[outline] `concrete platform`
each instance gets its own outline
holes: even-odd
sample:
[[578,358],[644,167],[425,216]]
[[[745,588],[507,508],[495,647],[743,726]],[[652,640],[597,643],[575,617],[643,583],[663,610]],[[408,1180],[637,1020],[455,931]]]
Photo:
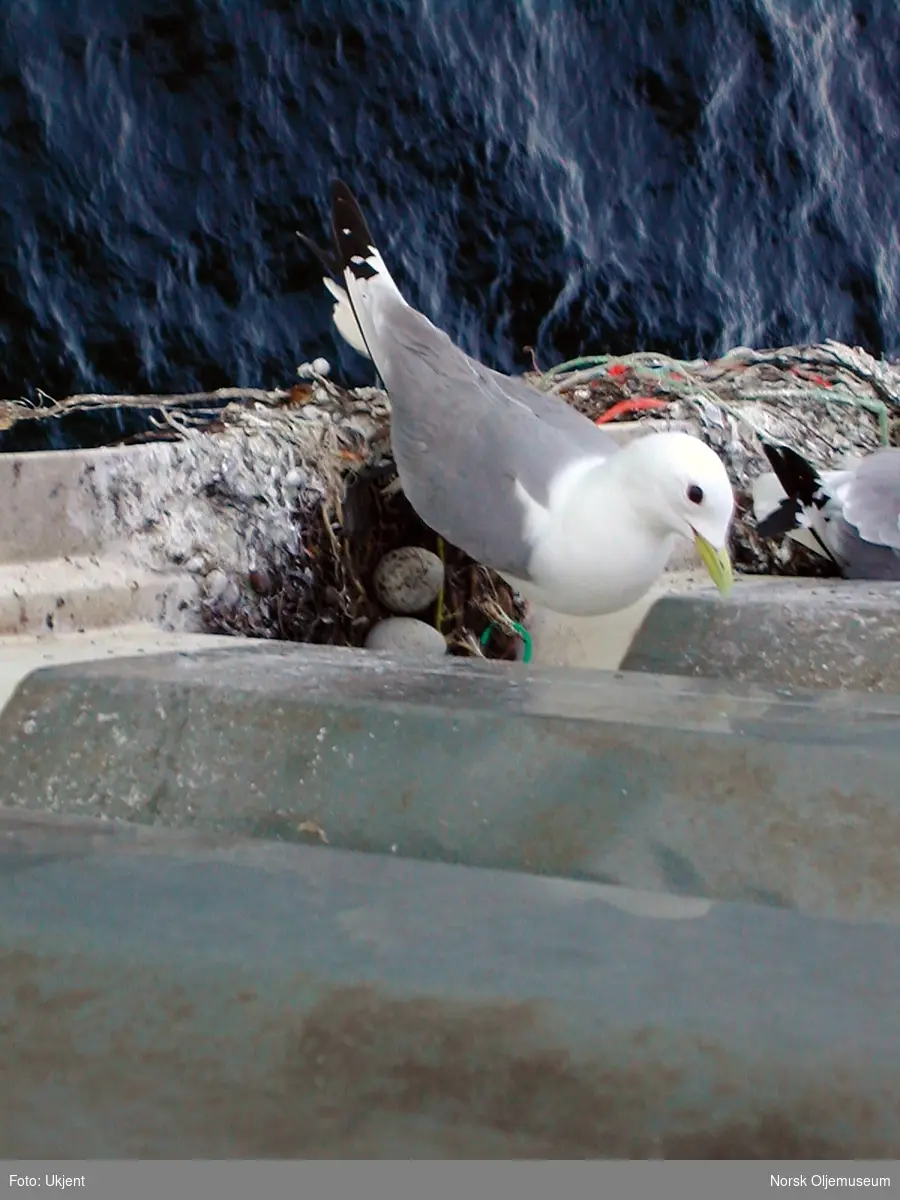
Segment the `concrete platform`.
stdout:
[[726,604],[708,589],[655,596],[618,664],[624,670],[714,678],[728,684],[756,683],[764,686],[900,693],[900,584],[865,581],[825,581],[761,578],[740,580]]
[[893,1159],[900,1153],[900,1059],[894,1028],[900,973],[900,874],[897,870],[900,698],[839,692],[792,695],[708,680],[446,661],[425,667],[368,654],[164,633],[147,626],[0,640],[0,797],[0,861],[0,1022],[7,1034],[0,1099],[0,1155],[9,1158],[634,1158]]
[[900,600],[895,587],[741,579],[727,604],[683,555],[644,601],[613,617],[580,622],[535,612],[533,665],[446,661],[424,665],[374,654],[204,636],[196,631],[196,583],[186,570],[152,571],[122,544],[105,474],[169,450],[133,449],[0,457],[0,491],[12,498],[0,548],[0,1020],[8,1036],[0,1095],[0,1154],[7,1157],[646,1157],[875,1158],[900,1154],[900,1058],[893,1026],[900,972]]
[[0,455],[0,494],[4,499],[4,520],[0,533],[0,563],[26,562],[94,554],[115,546],[121,540],[121,532],[117,532],[114,503],[104,485],[107,477],[119,469],[133,469],[139,472],[151,470],[172,453],[167,443],[123,447],[64,451],[47,451]]
[[151,563],[146,555],[135,554],[134,531],[123,526],[114,489],[108,483],[118,471],[153,474],[171,458],[171,444],[163,443],[114,448],[0,455],[0,493],[4,500],[4,519],[0,533],[0,637],[108,628],[145,621],[167,630],[199,631],[197,580],[187,571]]
[[0,717],[0,792],[6,805],[31,812],[102,817],[140,824],[331,846],[379,854],[590,880],[695,897],[794,908],[809,915],[900,922],[900,793],[900,697],[846,692],[794,693],[670,676],[541,670],[457,660],[421,666],[372,654],[260,643],[217,650],[90,662],[44,670],[26,677]]
[[103,557],[83,556],[0,565],[0,635],[39,633],[51,631],[74,632],[100,629],[144,621],[164,629],[182,629],[199,626],[199,590],[196,580],[186,573],[154,571],[136,565],[119,556],[109,555]]
[[0,636],[0,713],[21,682],[33,672],[52,665],[62,665],[163,653],[182,652],[200,649],[237,647],[240,643],[231,638],[166,631],[144,620],[131,625],[103,626],[78,632],[43,632],[32,635]]
[[590,884],[303,847],[237,843],[87,822],[0,816],[0,1019],[5,1033],[0,1111],[0,1156],[11,1159],[186,1158],[479,1158],[890,1159],[900,1157],[900,1052],[896,1036],[896,997],[900,988],[900,931],[896,926],[852,925],[742,905],[649,904],[645,894]]

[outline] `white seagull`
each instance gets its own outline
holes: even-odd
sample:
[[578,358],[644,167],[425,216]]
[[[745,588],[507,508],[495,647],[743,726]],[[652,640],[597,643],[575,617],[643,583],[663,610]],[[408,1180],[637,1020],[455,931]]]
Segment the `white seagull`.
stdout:
[[324,252],[299,235],[344,287],[326,281],[335,302],[335,325],[350,344],[370,356],[390,398],[392,450],[404,493],[422,521],[474,560],[493,569],[529,600],[566,615],[591,616],[619,611],[638,600],[656,582],[680,538],[693,541],[716,586],[726,595],[733,581],[727,542],[735,500],[722,460],[702,440],[678,431],[641,436],[624,447],[559,397],[543,393],[522,380],[495,372],[462,352],[451,339],[405,301],[387,269],[352,193],[342,182],[335,182],[332,191],[333,252]]

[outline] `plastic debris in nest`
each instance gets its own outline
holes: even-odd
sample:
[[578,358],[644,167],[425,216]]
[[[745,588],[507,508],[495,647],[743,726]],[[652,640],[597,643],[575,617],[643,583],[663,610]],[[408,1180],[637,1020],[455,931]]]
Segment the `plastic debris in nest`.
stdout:
[[831,342],[760,351],[739,347],[717,360],[685,362],[654,353],[582,358],[527,377],[542,390],[553,391],[600,424],[626,419],[648,427],[684,428],[702,438],[722,456],[735,490],[737,504],[731,546],[736,567],[747,574],[833,575],[833,564],[790,539],[765,541],[757,536],[752,508],[752,481],[768,467],[757,436],[788,444],[814,463],[830,469],[849,457],[865,455],[885,444],[900,444],[900,365],[876,360],[862,350]]

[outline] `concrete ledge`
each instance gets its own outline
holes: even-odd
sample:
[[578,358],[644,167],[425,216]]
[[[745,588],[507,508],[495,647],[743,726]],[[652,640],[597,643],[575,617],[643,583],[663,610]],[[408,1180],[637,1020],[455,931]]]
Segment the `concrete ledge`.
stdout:
[[107,483],[117,471],[150,478],[172,460],[172,445],[157,443],[140,446],[0,455],[0,494],[4,495],[5,517],[0,534],[0,636],[96,629],[150,620],[163,629],[200,631],[198,581],[184,570],[138,560],[133,553],[133,531],[122,527],[115,492]]
[[173,456],[170,443],[149,443],[137,446],[0,455],[0,494],[4,496],[5,516],[0,535],[0,563],[40,560],[101,553],[121,540],[122,532],[116,530],[117,521],[113,499],[104,487],[96,485],[117,469],[131,469],[138,473],[151,473]]
[[[6,520],[0,542],[0,633],[30,633],[61,614],[65,628],[93,628],[148,619],[164,628],[197,631],[202,625],[199,592],[214,569],[222,586],[242,589],[256,560],[270,556],[277,565],[295,554],[298,534],[295,490],[284,483],[295,463],[294,447],[273,429],[252,449],[245,430],[229,438],[210,437],[118,448],[0,456],[0,489],[6,498]],[[308,474],[295,471],[299,484],[314,486]],[[77,611],[77,616],[67,623],[65,614]]]
[[227,650],[91,663],[37,672],[25,678],[0,719],[0,793],[9,805],[36,812],[100,816],[138,823],[337,846],[346,849],[593,880],[687,895],[791,907],[816,915],[900,921],[900,795],[900,697],[840,693],[790,694],[674,677],[540,670],[456,661],[418,667],[376,655],[282,644],[235,645]]
[[[36,632],[59,620],[61,629],[95,628],[147,619],[165,628],[199,631],[200,623],[198,592],[203,575],[213,567],[244,579],[260,546],[273,550],[296,536],[296,514],[282,495],[282,514],[261,500],[247,503],[244,516],[203,500],[204,484],[220,477],[233,487],[227,446],[212,438],[203,443],[209,459],[184,472],[184,445],[163,442],[123,447],[0,455],[0,492],[6,499],[6,518],[0,531],[0,635]],[[696,565],[693,550],[686,542],[669,563],[673,570]],[[635,426],[616,431],[619,441],[646,434],[645,427]],[[259,488],[264,493],[272,481],[261,466]]]
[[900,1073],[896,1040],[896,997],[900,989],[900,930],[811,920],[789,912],[681,901],[615,888],[295,847],[231,844],[75,822],[0,817],[0,1015],[5,1033],[4,1086],[0,1092],[0,1155],[6,1159],[96,1158],[683,1158],[840,1160],[900,1157]]
[[841,688],[861,691],[900,693],[900,585],[863,581],[825,583],[798,579],[742,580],[726,604],[710,592],[659,596],[650,608],[620,663],[622,670],[712,677],[734,683],[757,683],[772,687]]
[[200,631],[199,588],[195,579],[186,573],[157,572],[109,557],[100,559],[90,556],[0,565],[0,635],[101,628],[144,620],[156,623],[159,627]]
[[0,714],[22,680],[32,672],[51,665],[62,665],[121,657],[130,657],[202,649],[235,647],[233,638],[162,630],[146,621],[130,625],[118,625],[80,632],[44,632],[32,635],[0,636]]

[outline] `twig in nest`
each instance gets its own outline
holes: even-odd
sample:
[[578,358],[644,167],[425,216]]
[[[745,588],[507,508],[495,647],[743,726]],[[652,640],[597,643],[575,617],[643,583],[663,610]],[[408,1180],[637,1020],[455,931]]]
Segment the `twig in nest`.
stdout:
[[523,348],[524,352],[528,353],[530,357],[533,371],[539,375],[543,374],[537,362],[536,357],[535,348],[530,345],[525,345]]
[[470,656],[483,659],[487,658],[477,638],[467,629],[463,629],[448,636],[447,640],[450,647],[465,650]]
[[475,602],[480,611],[487,617],[489,621],[499,628],[510,637],[518,636],[513,620],[502,608],[495,598],[489,597]]

